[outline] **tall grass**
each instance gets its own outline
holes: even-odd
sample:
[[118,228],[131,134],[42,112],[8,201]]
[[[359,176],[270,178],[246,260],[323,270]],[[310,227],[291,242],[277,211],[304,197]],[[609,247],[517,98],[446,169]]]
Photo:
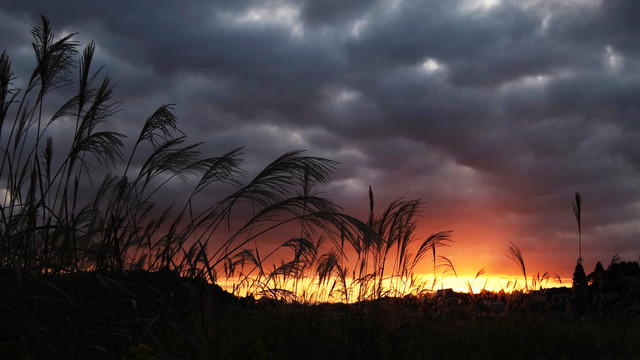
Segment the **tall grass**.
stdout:
[[[322,158],[307,156],[301,151],[290,152],[276,159],[246,184],[242,184],[241,149],[235,149],[219,157],[202,157],[200,143],[190,144],[178,129],[171,105],[162,105],[143,122],[141,130],[130,152],[124,146],[125,135],[106,129],[118,109],[110,79],[91,69],[95,46],[92,42],[84,48],[77,61],[73,60],[78,51],[72,34],[56,40],[47,19],[43,17],[42,25],[32,32],[37,65],[25,88],[13,88],[15,78],[8,55],[4,51],[0,60],[1,101],[0,138],[3,151],[0,166],[3,194],[0,210],[0,266],[31,274],[64,273],[90,270],[103,271],[122,271],[133,268],[152,270],[168,269],[194,275],[204,275],[214,282],[219,265],[265,233],[295,221],[300,221],[335,238],[338,227],[354,245],[362,238],[352,234],[357,227],[365,228],[339,213],[337,206],[327,199],[300,190],[303,182],[327,183],[336,163]],[[193,185],[182,204],[163,209],[157,209],[156,201],[167,185],[178,180]],[[235,189],[228,195],[208,201],[208,207],[197,209],[193,202],[208,189],[223,184]],[[51,91],[72,85],[73,71],[77,72],[76,92],[57,108],[47,100]],[[240,204],[249,204],[254,210],[238,228],[231,228],[230,214]],[[72,123],[73,133],[70,141],[54,142],[54,129],[61,123]],[[222,229],[229,234],[222,239]],[[144,158],[140,165],[133,163]]]
[[[514,243],[510,242],[510,246],[509,247],[507,256],[516,264],[522,273],[524,278],[525,289],[527,290],[529,289],[524,259],[521,251],[519,247]],[[515,290],[515,283],[514,288]]]
[[436,248],[449,246],[451,242],[450,231],[445,231],[432,234],[421,242],[415,254],[410,253],[411,246],[419,241],[415,233],[418,216],[423,206],[422,200],[417,199],[411,200],[399,199],[392,202],[379,214],[375,213],[373,190],[369,187],[369,213],[367,225],[374,230],[377,241],[364,241],[368,246],[358,249],[354,269],[352,273],[352,281],[359,285],[358,294],[358,299],[374,298],[384,296],[396,296],[400,294],[418,293],[428,288],[426,284],[414,275],[415,268],[428,253],[433,253],[433,281],[431,289],[437,284],[436,275],[439,270],[444,268],[444,272],[451,270],[455,273],[452,263],[445,257],[436,255]]
[[[47,18],[42,17],[42,25],[32,31],[36,66],[25,87],[20,89],[14,87],[15,78],[8,55],[3,51],[0,61],[0,145],[3,151],[0,166],[2,196],[0,210],[0,266],[22,275],[65,274],[92,271],[102,273],[121,273],[128,270],[168,270],[214,282],[221,276],[236,283],[233,289],[238,291],[243,287],[250,294],[278,294],[300,300],[331,298],[347,301],[422,291],[427,287],[412,273],[419,262],[431,253],[435,277],[431,289],[437,284],[436,271],[456,271],[448,259],[436,254],[436,249],[451,244],[450,231],[438,232],[422,240],[415,255],[410,253],[411,246],[418,241],[415,235],[417,218],[422,206],[421,200],[395,200],[379,214],[374,212],[373,193],[370,188],[369,218],[365,222],[344,214],[336,204],[320,195],[317,187],[330,181],[337,162],[295,151],[281,155],[248,181],[242,167],[242,148],[233,149],[222,156],[205,157],[201,152],[203,143],[191,143],[179,129],[171,104],[162,105],[141,123],[141,130],[130,147],[124,135],[115,130],[114,115],[120,111],[110,78],[92,64],[96,46],[92,41],[80,51],[73,33],[56,39]],[[159,208],[163,192],[176,183],[183,183],[190,191],[167,208]],[[298,225],[299,237],[287,237],[271,249],[263,243],[267,235],[272,239]],[[59,138],[60,129],[70,129],[70,140]],[[56,105],[53,100],[70,93],[67,99]],[[288,249],[293,253],[291,260],[282,252]],[[348,252],[356,253],[356,259],[347,259]],[[65,88],[52,97],[51,92]],[[215,196],[226,189],[228,194]]]
[[572,208],[574,212],[574,214],[576,218],[578,228],[579,240],[579,252],[578,263],[581,263],[583,261],[581,251],[581,220],[582,200],[581,195],[577,192],[575,192],[575,199],[572,203]]
[[[316,190],[317,186],[329,182],[336,162],[294,150],[277,158],[249,180],[242,168],[242,148],[234,149],[221,156],[203,157],[201,143],[191,143],[179,129],[172,105],[162,105],[141,123],[140,131],[128,148],[126,136],[116,131],[115,114],[120,111],[110,78],[92,64],[96,47],[93,41],[80,50],[73,33],[56,39],[48,19],[42,16],[42,24],[32,31],[36,68],[20,89],[6,51],[0,55],[0,282],[3,291],[0,295],[1,336],[3,344],[17,350],[11,354],[29,357],[47,352],[61,358],[80,358],[109,353],[121,354],[139,339],[150,337],[162,348],[155,336],[172,334],[192,343],[194,349],[204,349],[182,317],[198,308],[204,329],[210,321],[212,293],[204,284],[216,282],[220,274],[232,274],[237,263],[249,260],[258,268],[243,275],[243,282],[255,284],[256,294],[281,296],[291,278],[299,282],[306,269],[321,263],[326,272],[318,271],[320,283],[334,280],[335,257],[349,247],[360,250],[376,239],[368,225],[342,213],[339,207]],[[294,249],[295,259],[268,272],[269,257],[258,253],[276,240],[281,240],[280,248]],[[177,274],[201,283],[169,277],[171,284],[164,290],[157,287],[165,281],[162,277],[145,286],[139,271],[161,274]],[[181,183],[189,192],[164,209],[158,204],[170,186]],[[279,231],[300,225],[300,238],[278,238]],[[100,314],[131,314],[137,315],[133,319],[103,318]],[[326,254],[318,254],[322,240],[332,246]],[[176,309],[177,297],[191,305]]]
[[[413,273],[419,261],[432,252],[435,272],[445,265],[453,268],[449,260],[436,254],[436,248],[450,244],[449,232],[436,233],[423,240],[416,255],[410,255],[410,245],[416,242],[416,220],[422,205],[421,200],[395,200],[380,215],[374,214],[372,191],[369,220],[363,221],[344,213],[338,205],[320,194],[319,188],[330,181],[337,162],[295,150],[281,155],[250,178],[243,169],[243,148],[233,149],[217,157],[202,154],[203,143],[191,143],[180,130],[171,104],[162,105],[141,121],[138,135],[130,139],[117,131],[116,114],[121,111],[110,78],[92,64],[96,47],[92,41],[80,50],[73,33],[57,39],[44,16],[41,25],[32,30],[36,67],[20,89],[6,51],[0,55],[0,288],[0,336],[11,357],[99,358],[103,357],[132,358],[150,344],[166,358],[181,356],[202,358],[219,357],[220,347],[208,341],[210,331],[219,331],[221,316],[217,304],[224,298],[212,283],[229,284],[232,293],[303,302],[339,301],[348,302],[423,291],[428,286]],[[177,187],[188,190],[168,206],[165,193]],[[180,342],[177,353],[171,343]],[[186,345],[192,352],[183,354]]]

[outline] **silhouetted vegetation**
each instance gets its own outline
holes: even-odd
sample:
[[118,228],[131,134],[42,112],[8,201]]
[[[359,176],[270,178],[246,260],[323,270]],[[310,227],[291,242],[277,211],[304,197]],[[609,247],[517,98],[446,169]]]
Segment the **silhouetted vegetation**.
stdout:
[[[513,284],[512,292],[473,292],[473,282],[468,282],[469,294],[436,289],[446,275],[458,276],[452,262],[439,251],[453,243],[450,231],[440,231],[421,239],[416,234],[416,223],[423,201],[399,199],[376,212],[373,189],[369,188],[369,215],[365,222],[343,213],[338,205],[319,194],[318,186],[329,182],[336,162],[295,151],[281,155],[248,181],[242,167],[242,147],[220,156],[206,157],[200,151],[202,144],[190,144],[178,127],[171,105],[162,105],[146,119],[129,150],[124,135],[108,127],[118,109],[110,79],[91,66],[96,45],[89,43],[79,55],[73,33],[56,40],[45,17],[32,32],[36,66],[23,88],[17,89],[8,54],[2,52],[0,65],[0,357],[21,359],[46,358],[320,358],[536,358],[552,356],[577,357],[630,357],[640,353],[636,323],[640,307],[640,272],[637,264],[613,260],[606,271],[600,263],[588,277],[578,259],[573,288],[543,289],[549,273],[528,278],[521,249],[512,242],[508,254],[524,275],[524,290]],[[158,201],[169,185],[178,182],[191,187],[188,194],[163,210]],[[414,269],[424,260],[434,267],[430,281],[415,276]],[[282,242],[268,249],[263,240],[267,235]],[[60,104],[53,104],[73,85],[76,90]],[[580,196],[576,193],[576,215],[580,229]],[[70,133],[69,139],[59,139],[60,131]],[[230,285],[231,294],[216,284]]]

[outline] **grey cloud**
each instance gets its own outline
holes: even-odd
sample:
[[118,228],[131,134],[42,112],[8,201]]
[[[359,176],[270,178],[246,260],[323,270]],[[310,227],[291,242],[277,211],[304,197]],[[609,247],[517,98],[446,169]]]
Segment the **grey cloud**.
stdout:
[[302,16],[305,21],[312,24],[327,25],[334,25],[337,23],[341,23],[361,17],[367,10],[376,5],[377,1],[373,0],[356,0],[352,1],[330,0],[309,0],[303,2],[302,11]]

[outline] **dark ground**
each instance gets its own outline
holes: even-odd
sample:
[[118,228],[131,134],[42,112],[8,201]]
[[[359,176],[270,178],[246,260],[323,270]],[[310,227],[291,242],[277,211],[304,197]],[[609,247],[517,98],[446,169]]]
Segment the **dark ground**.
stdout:
[[406,359],[476,359],[498,358],[521,359],[613,359],[640,358],[640,300],[636,278],[632,276],[621,276],[596,289],[593,283],[578,293],[577,289],[559,288],[528,292],[464,294],[451,292],[401,298],[386,298],[350,304],[310,304],[287,303],[270,299],[237,298],[201,280],[184,278],[170,272],[148,273],[51,275],[33,278],[6,271],[1,280],[0,305],[0,357],[8,359],[66,358],[143,359],[184,358],[362,359]]

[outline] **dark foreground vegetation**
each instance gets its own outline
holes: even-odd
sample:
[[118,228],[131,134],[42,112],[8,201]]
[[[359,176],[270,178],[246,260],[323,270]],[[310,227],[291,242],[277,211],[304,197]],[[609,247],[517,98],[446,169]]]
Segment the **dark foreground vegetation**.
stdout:
[[[4,358],[119,358],[135,359],[190,358],[198,359],[253,358],[367,359],[374,358],[412,359],[471,358],[597,359],[638,358],[640,351],[640,290],[637,263],[612,264],[604,274],[607,279],[599,285],[587,285],[585,298],[568,288],[553,288],[526,292],[465,294],[446,291],[401,297],[386,297],[349,304],[339,303],[304,304],[266,298],[236,297],[200,279],[183,277],[173,272],[132,271],[112,274],[82,273],[19,279],[14,271],[5,272],[2,277],[0,336]],[[621,273],[630,267],[636,274]]]
[[[509,254],[524,274],[524,292],[513,286],[514,292],[467,294],[433,291],[443,276],[456,275],[454,265],[438,251],[452,243],[449,231],[437,232],[419,240],[415,233],[421,200],[399,199],[376,213],[373,192],[369,189],[369,218],[362,221],[343,213],[338,206],[318,193],[317,186],[328,182],[335,164],[332,160],[309,156],[299,151],[282,155],[246,181],[239,148],[220,156],[202,157],[200,144],[189,144],[178,128],[170,105],[163,105],[141,123],[141,129],[127,148],[125,136],[108,127],[118,110],[110,80],[91,67],[95,45],[90,42],[79,55],[72,34],[56,40],[45,17],[41,25],[32,31],[36,69],[18,90],[7,53],[0,56],[0,336],[0,357],[10,359],[58,358],[62,359],[257,358],[630,358],[640,355],[638,316],[639,281],[638,264],[613,262],[606,271],[602,266],[587,276],[579,262],[572,289],[542,289],[547,274],[533,278],[529,289],[522,252],[512,243]],[[191,187],[187,195],[168,205],[162,194],[177,183]],[[430,282],[415,276],[414,269],[424,259],[434,266]],[[232,295],[214,284],[232,281]],[[267,247],[279,238],[280,245]],[[579,200],[575,208],[579,223]]]

